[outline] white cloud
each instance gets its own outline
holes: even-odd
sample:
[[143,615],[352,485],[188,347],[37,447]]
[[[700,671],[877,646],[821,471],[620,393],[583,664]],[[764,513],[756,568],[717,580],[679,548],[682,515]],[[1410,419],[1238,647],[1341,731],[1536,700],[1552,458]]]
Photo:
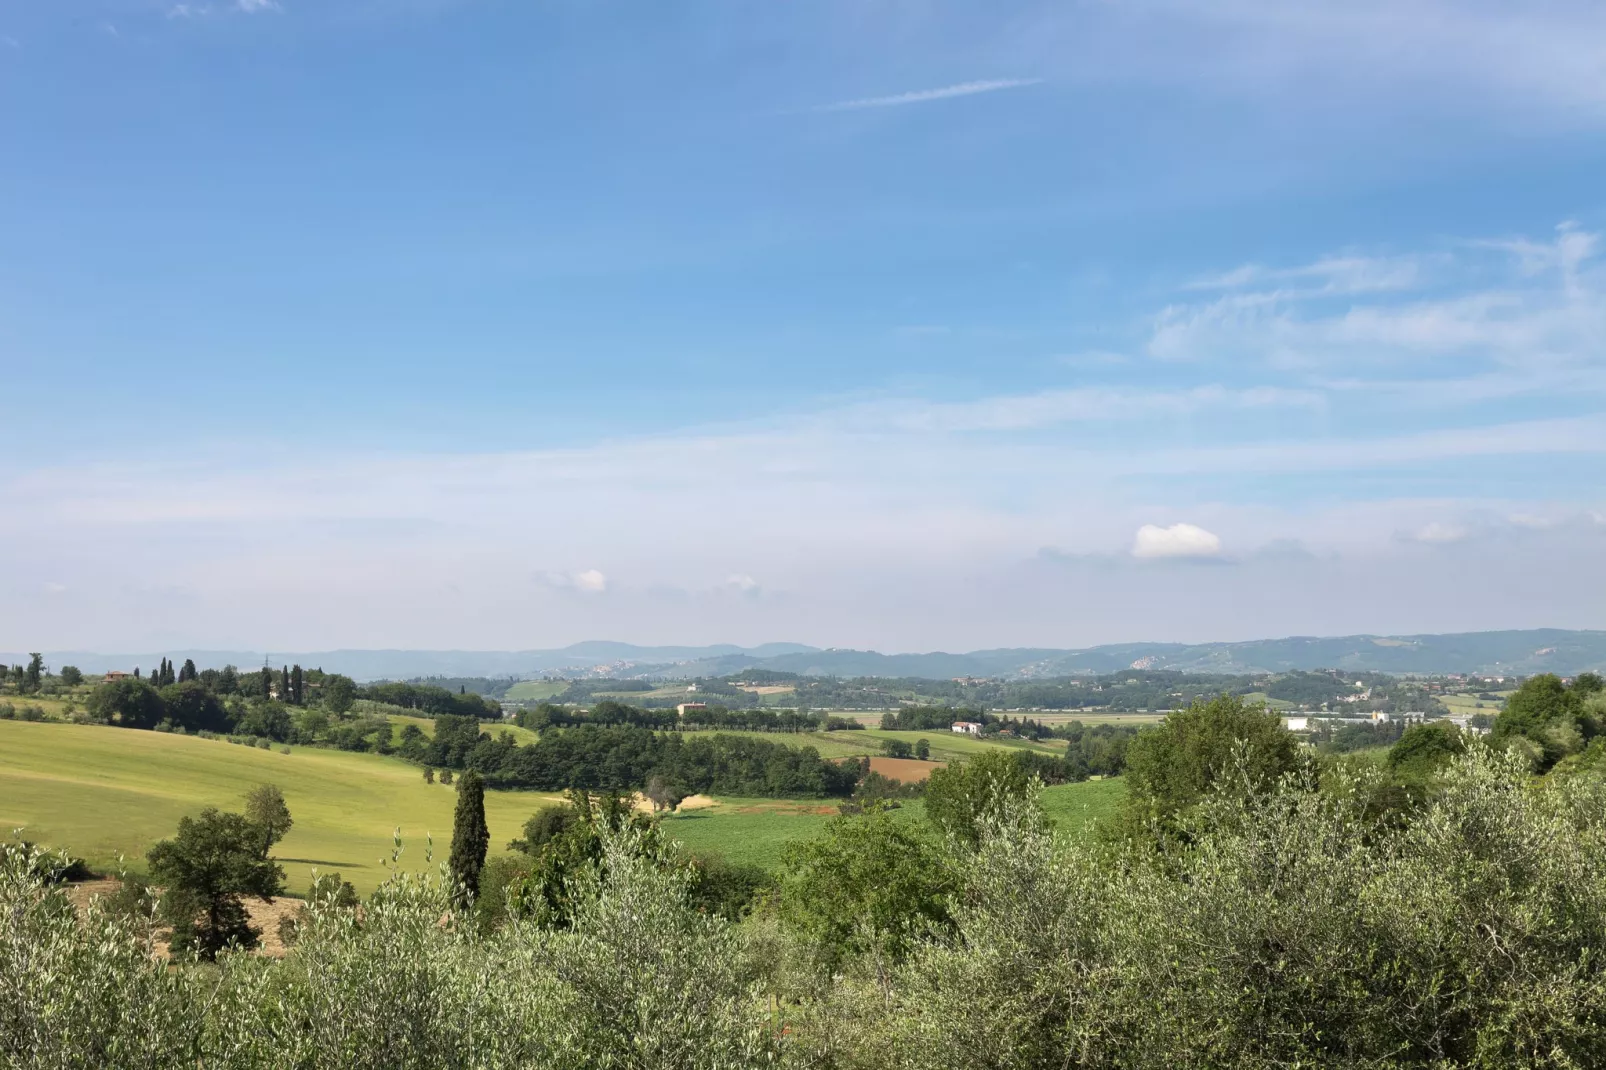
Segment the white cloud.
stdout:
[[[1599,236],[1564,223],[1552,241],[1501,240],[1462,248],[1462,256],[1408,257],[1379,260],[1353,256],[1329,258],[1283,270],[1250,266],[1190,284],[1190,288],[1228,291],[1208,301],[1171,303],[1155,317],[1146,350],[1153,358],[1171,361],[1253,360],[1277,368],[1296,370],[1336,364],[1384,366],[1447,360],[1482,361],[1490,367],[1519,368],[1525,375],[1565,366],[1601,365],[1606,346],[1606,277],[1593,264]],[[1418,267],[1428,261],[1435,265],[1431,278]],[[1314,280],[1311,285],[1282,285],[1294,279]]]
[[1446,544],[1462,541],[1469,535],[1466,528],[1455,524],[1433,521],[1417,530],[1412,537],[1417,541],[1432,544]]
[[237,0],[237,10],[250,14],[281,10],[280,4],[275,0]]
[[1133,557],[1145,559],[1176,558],[1211,558],[1219,556],[1222,548],[1220,538],[1212,532],[1188,523],[1177,523],[1167,527],[1145,524],[1137,530],[1130,552]]
[[902,106],[1029,86],[1039,84],[1040,79],[997,79],[972,81],[938,88],[907,92],[893,95],[843,101],[818,107],[817,111],[840,111]]
[[559,571],[548,571],[537,573],[534,579],[543,586],[556,590],[576,591],[591,594],[605,593],[609,586],[607,576],[599,570],[589,569],[575,572]]

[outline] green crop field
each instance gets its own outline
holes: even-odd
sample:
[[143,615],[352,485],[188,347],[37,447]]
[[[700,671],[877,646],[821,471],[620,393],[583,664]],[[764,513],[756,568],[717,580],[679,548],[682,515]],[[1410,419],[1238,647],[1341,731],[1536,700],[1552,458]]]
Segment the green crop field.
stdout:
[[532,681],[520,681],[511,687],[504,697],[508,702],[539,702],[555,699],[570,687],[567,681]]
[[[119,853],[137,870],[151,844],[174,833],[179,818],[209,806],[238,809],[243,793],[259,783],[275,783],[283,790],[296,825],[275,851],[292,890],[306,889],[312,868],[339,871],[365,895],[384,879],[394,831],[399,825],[404,839],[403,867],[424,868],[425,833],[435,836],[435,862],[444,861],[449,847],[455,793],[451,786],[425,784],[418,766],[375,755],[296,747],[290,754],[186,736],[106,727],[0,721],[0,835],[22,826],[25,838],[80,855],[98,870],[114,871]],[[524,820],[551,797],[535,793],[487,792],[487,813],[494,854],[516,835]]]
[[[834,800],[790,800],[718,798],[713,806],[663,817],[664,833],[693,851],[719,853],[733,861],[775,868],[787,843],[814,835],[838,812]],[[1093,822],[1113,815],[1125,798],[1125,784],[1118,778],[1049,787],[1043,793],[1043,807],[1059,828],[1072,835],[1084,835]],[[895,814],[901,819],[918,820],[924,816],[923,799],[905,800]]]

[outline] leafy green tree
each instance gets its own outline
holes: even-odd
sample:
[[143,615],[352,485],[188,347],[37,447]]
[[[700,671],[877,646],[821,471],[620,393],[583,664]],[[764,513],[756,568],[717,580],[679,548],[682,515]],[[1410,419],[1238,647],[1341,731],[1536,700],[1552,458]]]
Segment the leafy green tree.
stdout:
[[1300,764],[1297,740],[1283,728],[1279,717],[1260,704],[1246,704],[1241,697],[1223,694],[1208,702],[1195,700],[1188,709],[1170,713],[1163,724],[1139,733],[1126,752],[1126,775],[1129,805],[1138,817],[1169,819],[1197,804],[1222,778],[1242,776],[1253,790],[1265,790]]
[[508,846],[509,850],[535,855],[550,841],[562,835],[583,819],[574,805],[550,805],[538,809],[523,825],[521,838],[511,841]]
[[1554,674],[1542,674],[1528,679],[1507,701],[1492,730],[1490,740],[1496,745],[1524,752],[1538,771],[1546,771],[1567,755],[1579,752],[1599,730],[1599,723],[1586,706],[1585,697],[1593,693],[1594,677],[1585,682],[1582,691],[1577,681],[1570,687]]
[[490,838],[484,810],[484,785],[479,773],[470,771],[464,774],[458,784],[453,836],[449,860],[449,867],[463,896],[469,898],[478,895],[480,875],[485,863]]
[[76,666],[67,665],[61,667],[58,673],[62,683],[68,687],[77,687],[83,683],[83,674]]
[[289,684],[290,696],[289,701],[295,705],[305,705],[305,677],[301,666],[297,664],[292,667]]
[[177,682],[182,682],[199,679],[199,673],[193,660],[187,658],[185,662],[178,672]]
[[167,719],[188,731],[228,731],[229,719],[221,700],[196,679],[162,687],[161,697]]
[[124,679],[101,684],[90,695],[86,704],[87,711],[93,719],[121,727],[145,729],[154,728],[167,715],[161,694],[147,682],[137,679]]
[[889,757],[903,759],[910,758],[914,752],[908,741],[892,739],[882,739],[881,744],[883,752]]
[[207,808],[198,817],[181,819],[175,838],[157,843],[147,854],[152,880],[164,887],[162,905],[164,914],[173,928],[172,948],[176,952],[190,951],[207,960],[214,959],[219,951],[232,944],[247,949],[256,947],[260,932],[251,926],[241,897],[247,895],[270,899],[282,890],[283,873],[279,866],[264,858],[260,849],[261,829],[246,816]]
[[44,671],[42,653],[30,653],[28,665],[24,671],[21,690],[28,694],[38,693],[42,685],[42,679]]
[[923,737],[916,741],[914,752],[916,758],[921,761],[928,761],[930,758],[930,744],[928,739]]
[[805,941],[817,966],[832,972],[848,959],[871,951],[898,961],[922,939],[949,926],[949,895],[955,886],[937,839],[921,824],[898,820],[881,807],[873,806],[862,815],[834,817],[819,837],[789,844],[782,853],[781,916],[784,923]]
[[1460,730],[1453,724],[1441,721],[1410,726],[1389,751],[1387,761],[1390,771],[1403,782],[1410,784],[1421,784],[1438,774],[1452,759],[1466,750],[1466,742]]
[[271,848],[283,838],[293,826],[293,819],[280,788],[271,784],[262,784],[250,791],[245,798],[245,815],[261,832],[261,856],[266,859]]
[[629,831],[632,835],[615,843],[628,843],[633,856],[649,859],[656,865],[666,862],[664,848],[655,822],[632,809],[628,800],[615,792],[592,793],[578,789],[570,791],[568,806],[542,808],[525,823],[523,838],[508,845],[534,859],[525,877],[509,889],[515,914],[534,919],[545,928],[566,929],[573,923],[578,900],[586,887],[607,882],[608,875],[604,861],[607,841],[614,834]]
[[979,842],[982,816],[1007,797],[1020,798],[1028,795],[1031,777],[1015,753],[1001,749],[990,749],[974,758],[933,771],[927,781],[925,811],[928,820],[941,831],[972,845]]
[[326,677],[320,690],[321,702],[328,711],[336,716],[344,716],[352,707],[358,694],[355,682],[348,677],[336,673]]

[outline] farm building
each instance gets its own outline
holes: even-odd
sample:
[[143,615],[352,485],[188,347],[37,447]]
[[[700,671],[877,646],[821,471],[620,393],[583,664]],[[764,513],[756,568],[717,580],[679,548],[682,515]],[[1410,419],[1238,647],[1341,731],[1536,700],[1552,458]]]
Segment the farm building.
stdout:
[[953,723],[951,727],[951,731],[956,734],[966,734],[976,736],[981,735],[983,726],[979,723],[962,721]]

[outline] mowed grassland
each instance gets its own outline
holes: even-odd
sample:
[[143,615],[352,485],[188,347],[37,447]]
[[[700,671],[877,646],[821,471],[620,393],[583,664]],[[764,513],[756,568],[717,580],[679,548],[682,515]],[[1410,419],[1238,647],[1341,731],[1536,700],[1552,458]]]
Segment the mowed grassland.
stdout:
[[[839,812],[834,800],[791,800],[719,798],[713,806],[663,817],[662,826],[667,836],[695,852],[718,853],[736,862],[759,865],[771,869],[778,867],[786,844],[815,835]],[[1125,783],[1118,778],[1047,787],[1042,794],[1043,808],[1065,834],[1075,836],[1087,835],[1093,823],[1112,815],[1125,799]],[[905,799],[893,815],[902,820],[921,820],[924,816],[924,801]]]
[[505,695],[505,699],[510,702],[538,702],[550,700],[562,694],[571,685],[566,681],[520,681],[512,686]]
[[[384,880],[397,826],[404,839],[403,868],[425,869],[425,834],[433,834],[435,863],[443,862],[449,850],[455,794],[451,786],[424,783],[419,766],[375,755],[296,747],[290,754],[186,736],[95,726],[0,721],[0,835],[22,826],[25,839],[70,851],[101,871],[114,871],[120,853],[134,871],[143,869],[145,852],[157,841],[172,835],[180,818],[210,806],[239,810],[243,794],[259,783],[273,783],[282,788],[296,825],[275,850],[292,891],[306,890],[312,870],[339,870],[364,895]],[[486,805],[493,853],[500,853],[533,811],[555,797],[536,793],[488,792]]]
[[1477,694],[1469,693],[1445,694],[1436,696],[1453,714],[1471,714],[1484,713],[1497,714],[1504,708],[1505,700],[1511,692],[1505,693],[1496,693],[1499,697],[1494,700],[1480,699]]

